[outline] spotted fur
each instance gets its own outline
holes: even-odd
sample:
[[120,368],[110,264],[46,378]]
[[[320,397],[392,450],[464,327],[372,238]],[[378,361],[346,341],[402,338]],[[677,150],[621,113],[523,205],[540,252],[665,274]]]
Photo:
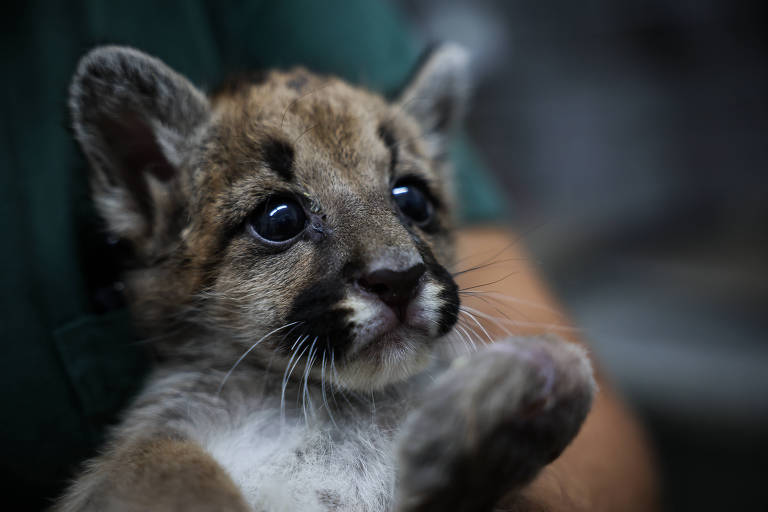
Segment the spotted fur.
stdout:
[[[158,60],[130,48],[101,47],[81,59],[69,93],[75,135],[91,165],[94,200],[112,232],[130,243],[137,263],[126,276],[128,298],[136,318],[156,350],[160,363],[101,456],[90,463],[57,507],[60,511],[91,510],[432,510],[451,496],[434,478],[457,492],[462,461],[501,446],[517,446],[549,428],[557,433],[518,456],[513,450],[494,467],[518,469],[487,476],[489,494],[481,501],[464,494],[462,503],[490,505],[504,490],[518,488],[563,449],[585,416],[592,394],[591,373],[582,352],[555,341],[507,342],[512,349],[492,357],[476,357],[471,371],[450,369],[476,398],[487,395],[497,409],[479,416],[487,443],[463,445],[462,421],[450,421],[429,436],[429,428],[404,436],[401,426],[441,421],[428,407],[415,408],[424,372],[456,322],[459,307],[458,290],[448,269],[452,264],[453,194],[444,152],[467,98],[466,55],[450,44],[433,52],[395,103],[333,77],[316,75],[303,69],[267,72],[226,83],[208,97]],[[288,243],[270,243],[253,230],[254,215],[279,196],[293,198],[307,214],[305,228]],[[419,269],[413,293],[395,321],[392,310],[365,285],[365,276]],[[391,192],[395,182],[419,183],[435,210],[429,222],[416,224],[396,207]],[[456,441],[438,465],[421,449],[449,439],[453,431]],[[521,413],[535,403],[542,428],[533,433]],[[471,416],[466,400],[444,415],[447,419]],[[457,394],[455,381],[431,393],[439,399]],[[508,436],[502,427],[511,421],[524,424]],[[397,485],[397,474],[410,474],[408,485]],[[550,373],[555,381],[533,378]],[[554,394],[540,401],[543,388]],[[484,492],[477,484],[468,493]]]

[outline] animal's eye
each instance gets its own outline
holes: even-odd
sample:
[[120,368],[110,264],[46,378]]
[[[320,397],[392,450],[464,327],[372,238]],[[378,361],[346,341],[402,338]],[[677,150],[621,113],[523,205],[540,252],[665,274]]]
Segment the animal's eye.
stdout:
[[433,206],[422,186],[420,184],[411,182],[399,182],[392,189],[392,196],[396,204],[402,213],[417,224],[423,225],[428,223],[431,219],[434,211]]
[[307,218],[303,208],[297,201],[291,198],[281,197],[269,199],[255,211],[250,220],[250,227],[260,237],[270,242],[284,242],[293,238],[303,231],[307,222]]

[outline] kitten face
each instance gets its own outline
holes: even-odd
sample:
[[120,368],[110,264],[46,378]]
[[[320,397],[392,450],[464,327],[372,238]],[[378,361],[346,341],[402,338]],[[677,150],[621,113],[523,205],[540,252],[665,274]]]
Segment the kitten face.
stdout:
[[[332,78],[316,76],[304,70],[268,73],[260,82],[231,83],[207,100],[189,90],[192,86],[158,62],[130,49],[100,49],[84,59],[71,91],[76,133],[94,169],[95,197],[113,231],[131,240],[145,264],[132,274],[130,293],[137,312],[150,330],[163,332],[171,324],[206,332],[184,349],[231,359],[256,343],[248,357],[315,370],[333,366],[336,386],[370,390],[404,378],[425,367],[434,344],[452,328],[457,319],[459,299],[455,283],[447,269],[451,263],[452,200],[444,155],[444,137],[457,115],[460,88],[436,89],[435,72],[427,63],[400,101],[392,105],[375,95]],[[192,109],[175,101],[180,88],[199,105]],[[93,104],[106,96],[117,99],[107,112]],[[121,90],[134,88],[127,99],[120,99]],[[459,58],[449,53],[442,61]],[[439,110],[425,109],[425,101]]]

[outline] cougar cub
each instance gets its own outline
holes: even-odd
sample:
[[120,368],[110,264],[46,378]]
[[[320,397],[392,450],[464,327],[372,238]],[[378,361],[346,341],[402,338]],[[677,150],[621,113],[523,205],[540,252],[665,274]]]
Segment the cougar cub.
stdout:
[[445,149],[463,110],[467,89],[466,55],[450,44],[433,50],[395,103],[347,83],[303,70],[273,71],[256,80],[232,82],[208,97],[157,59],[130,48],[101,46],[82,58],[71,85],[69,102],[76,136],[91,166],[93,198],[110,231],[131,244],[136,262],[126,277],[128,301],[157,354],[158,365],[99,456],[90,462],[56,507],[61,511],[484,511],[531,480],[574,437],[590,406],[594,386],[586,356],[574,345],[548,338],[504,339],[440,367],[438,356],[450,341],[460,310],[458,290],[452,276],[452,196]]

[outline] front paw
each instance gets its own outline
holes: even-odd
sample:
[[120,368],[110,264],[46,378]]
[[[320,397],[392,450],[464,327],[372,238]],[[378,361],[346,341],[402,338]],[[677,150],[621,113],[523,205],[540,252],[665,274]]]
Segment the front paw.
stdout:
[[195,442],[170,439],[152,439],[116,445],[103,456],[92,461],[89,468],[74,484],[54,508],[54,512],[253,512],[228,474]]
[[459,359],[427,391],[420,406],[406,419],[400,439],[400,469],[398,487],[398,511],[475,511],[490,510],[502,495],[531,481],[540,469],[557,457],[577,433],[590,407],[595,390],[591,367],[583,349],[558,339],[542,338],[511,338],[494,343],[473,356]]

